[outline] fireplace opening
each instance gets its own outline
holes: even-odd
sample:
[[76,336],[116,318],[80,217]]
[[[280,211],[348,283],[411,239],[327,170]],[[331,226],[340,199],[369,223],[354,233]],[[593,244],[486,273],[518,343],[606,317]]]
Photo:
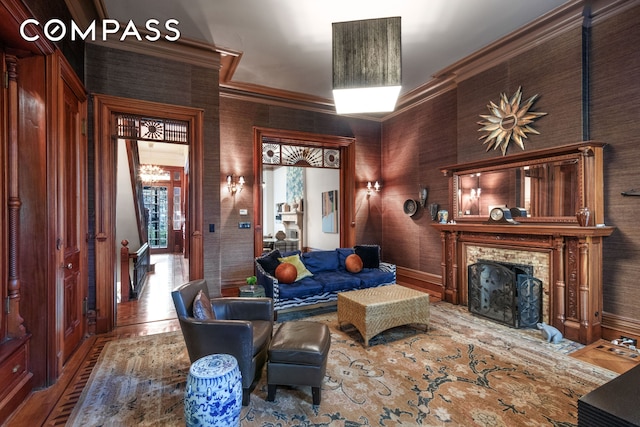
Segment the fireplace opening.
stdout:
[[542,318],[542,281],[533,276],[533,266],[528,265],[494,261],[478,260],[477,262],[468,266],[468,307],[470,312],[515,328],[535,328]]

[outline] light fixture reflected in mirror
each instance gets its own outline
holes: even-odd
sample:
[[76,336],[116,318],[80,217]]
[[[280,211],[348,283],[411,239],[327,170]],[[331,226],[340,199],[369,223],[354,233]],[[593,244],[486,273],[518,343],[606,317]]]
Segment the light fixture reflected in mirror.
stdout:
[[370,180],[367,184],[367,194],[370,195],[372,191],[374,191],[379,192],[381,187],[381,186],[378,181],[375,181],[375,185],[374,183],[373,186]]
[[244,176],[239,176],[237,182],[233,180],[233,175],[227,175],[226,184],[227,182],[227,188],[230,194],[234,195],[241,192],[245,183],[245,179]]

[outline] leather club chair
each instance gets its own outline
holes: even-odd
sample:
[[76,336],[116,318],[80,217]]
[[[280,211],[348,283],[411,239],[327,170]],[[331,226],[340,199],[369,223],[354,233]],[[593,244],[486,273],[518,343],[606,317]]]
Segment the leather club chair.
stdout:
[[224,353],[233,355],[237,360],[242,377],[243,397],[243,406],[249,405],[250,394],[260,377],[267,358],[272,335],[274,314],[272,298],[242,298],[228,297],[210,298],[215,319],[209,320],[198,320],[193,315],[193,302],[200,289],[208,296],[208,288],[205,280],[194,280],[180,286],[172,292],[172,296],[191,363],[207,355]]

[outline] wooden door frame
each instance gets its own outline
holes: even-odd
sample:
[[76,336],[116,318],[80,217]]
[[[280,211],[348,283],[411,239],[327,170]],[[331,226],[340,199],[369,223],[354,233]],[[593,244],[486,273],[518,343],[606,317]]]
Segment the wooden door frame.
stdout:
[[117,145],[114,140],[115,126],[113,118],[118,114],[128,114],[184,121],[189,122],[189,213],[189,279],[199,279],[204,277],[203,231],[203,156],[204,146],[203,131],[204,113],[202,109],[131,99],[93,93],[93,115],[95,146],[95,259],[96,281],[96,333],[110,332],[116,325],[116,244],[115,238],[116,226],[116,175]]
[[279,138],[294,141],[299,141],[303,144],[340,150],[340,187],[339,204],[342,208],[339,225],[340,229],[340,247],[352,247],[355,243],[355,138],[320,134],[316,134],[298,131],[258,127],[254,127],[254,181],[253,202],[254,210],[253,215],[255,224],[254,247],[254,256],[260,256],[263,251],[263,197],[262,174],[263,170],[262,155],[262,141],[263,137]]

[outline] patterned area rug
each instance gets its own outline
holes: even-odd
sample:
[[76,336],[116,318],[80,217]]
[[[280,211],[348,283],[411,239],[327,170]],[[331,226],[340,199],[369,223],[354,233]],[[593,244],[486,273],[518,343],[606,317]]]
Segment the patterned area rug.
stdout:
[[[332,342],[320,406],[312,405],[310,387],[278,387],[275,402],[267,402],[266,372],[253,392],[250,405],[242,409],[241,426],[444,426],[536,426],[540,425],[577,426],[577,399],[618,374],[567,356],[582,345],[565,340],[558,344],[546,343],[538,330],[515,330],[470,315],[465,308],[444,303],[434,303],[431,308],[431,323],[428,332],[410,326],[395,328],[376,336],[365,349],[359,331],[352,328],[339,329],[335,311],[304,319],[327,323],[331,329]],[[190,362],[180,332],[142,337],[117,340],[108,343],[67,425],[72,426],[123,425],[184,426],[182,399]]]

